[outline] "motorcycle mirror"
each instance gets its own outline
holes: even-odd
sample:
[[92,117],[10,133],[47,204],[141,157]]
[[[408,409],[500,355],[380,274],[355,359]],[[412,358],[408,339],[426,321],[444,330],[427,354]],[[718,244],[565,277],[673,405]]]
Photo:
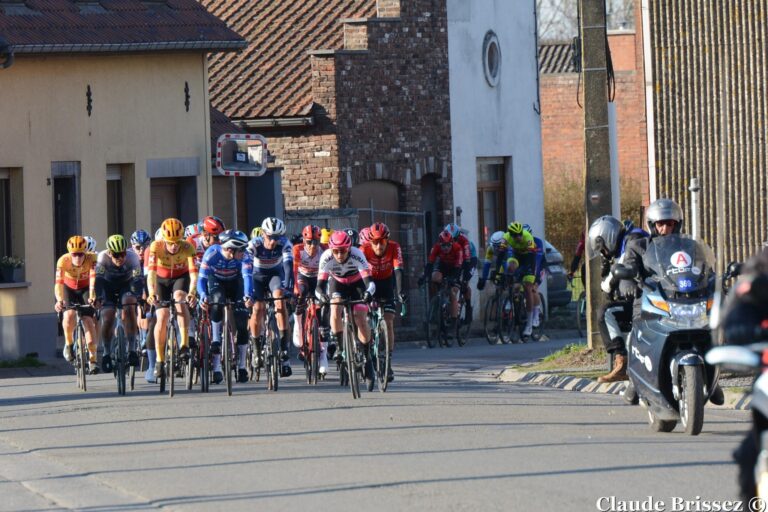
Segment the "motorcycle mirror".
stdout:
[[633,268],[626,266],[622,264],[615,264],[611,271],[613,276],[619,279],[632,279],[637,275]]
[[761,364],[760,356],[747,348],[739,346],[721,346],[710,349],[705,356],[706,362],[712,365],[720,365],[726,368],[736,370],[746,368],[759,368]]
[[726,275],[728,279],[737,277],[741,274],[742,266],[742,262],[732,261],[727,265]]

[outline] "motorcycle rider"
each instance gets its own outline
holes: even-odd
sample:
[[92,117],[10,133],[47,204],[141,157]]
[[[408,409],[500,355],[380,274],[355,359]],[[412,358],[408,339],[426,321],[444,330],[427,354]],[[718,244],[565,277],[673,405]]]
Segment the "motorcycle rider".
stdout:
[[[627,244],[624,257],[624,265],[632,269],[637,279],[641,282],[654,274],[643,265],[643,256],[647,250],[649,243],[655,238],[681,233],[684,213],[678,203],[671,199],[661,198],[651,203],[646,211],[646,222],[651,236],[638,238]],[[630,380],[624,392],[624,399],[630,403],[636,403],[637,397],[634,386]],[[722,405],[724,401],[724,395],[718,384],[713,391],[709,399],[714,405]],[[640,293],[634,300],[632,314],[633,322],[640,317],[642,305],[642,297]]]
[[[768,249],[764,249],[742,266],[741,275],[727,301],[721,326],[725,344],[749,344],[763,340],[756,335],[759,331],[768,329]],[[738,479],[743,499],[748,500],[756,496],[755,468],[759,450],[761,433],[768,429],[768,420],[758,409],[752,407],[753,427],[733,454],[735,460],[739,466],[739,474]]]
[[608,297],[608,301],[601,306],[598,313],[600,333],[607,351],[613,362],[612,371],[598,378],[599,383],[623,381],[627,380],[627,349],[623,332],[620,326],[630,324],[632,316],[632,303],[641,292],[634,280],[628,279],[620,280],[613,278],[610,272],[612,264],[620,262],[628,243],[636,239],[650,236],[647,232],[633,226],[630,231],[616,218],[607,214],[597,219],[590,227],[588,234],[591,256],[601,256],[601,288]]

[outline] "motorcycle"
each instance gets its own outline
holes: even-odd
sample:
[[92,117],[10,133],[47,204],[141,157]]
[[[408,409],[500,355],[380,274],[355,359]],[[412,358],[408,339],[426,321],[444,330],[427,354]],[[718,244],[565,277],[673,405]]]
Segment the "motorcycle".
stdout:
[[[739,484],[742,499],[747,502],[756,496],[763,499],[768,498],[768,371],[768,343],[755,343],[750,345],[713,347],[705,356],[707,363],[735,371],[747,371],[759,375],[753,383],[751,394],[752,398],[750,405],[752,411],[753,425],[738,449],[733,454],[739,466]],[[766,331],[761,328],[761,336],[756,336],[756,339],[766,339]]]
[[[704,355],[714,343],[709,326],[709,315],[715,291],[714,253],[707,245],[680,234],[652,238],[643,257],[643,265],[651,275],[642,282],[641,314],[634,319],[629,341],[628,375],[641,404],[647,409],[649,425],[656,432],[671,432],[680,421],[687,434],[697,435],[702,431],[705,404],[716,387],[719,373],[716,367],[705,362]],[[622,279],[632,270],[620,265],[616,271]]]

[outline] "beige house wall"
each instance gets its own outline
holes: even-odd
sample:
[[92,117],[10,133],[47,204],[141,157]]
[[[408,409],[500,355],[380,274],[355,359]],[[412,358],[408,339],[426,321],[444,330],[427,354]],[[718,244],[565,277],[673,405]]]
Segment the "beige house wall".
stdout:
[[[200,163],[197,184],[198,214],[211,210],[210,129],[206,59],[204,53],[169,53],[161,54],[94,56],[87,55],[34,57],[18,56],[14,66],[0,71],[0,168],[21,168],[23,177],[24,251],[13,250],[25,259],[26,280],[32,284],[22,288],[0,288],[0,317],[49,313],[53,305],[54,239],[51,161],[78,161],[81,167],[80,186],[82,231],[95,237],[102,246],[107,236],[106,164],[134,164],[135,207],[125,207],[126,212],[135,212],[135,219],[125,219],[126,226],[150,227],[150,181],[147,175],[147,159],[196,157]],[[89,84],[92,92],[92,115],[88,116],[86,93]],[[187,113],[185,106],[185,81],[189,84],[190,105]]]

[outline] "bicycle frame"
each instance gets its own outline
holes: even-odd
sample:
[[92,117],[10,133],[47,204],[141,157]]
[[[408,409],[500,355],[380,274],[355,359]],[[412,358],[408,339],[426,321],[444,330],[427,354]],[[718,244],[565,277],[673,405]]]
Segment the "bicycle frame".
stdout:
[[[86,374],[87,374],[86,367],[89,361],[87,344],[85,334],[86,330],[83,320],[82,311],[92,306],[86,305],[73,304],[65,307],[64,310],[74,310],[76,315],[76,320],[75,329],[73,333],[73,343],[75,350],[75,362],[78,390],[87,391]],[[63,313],[61,322],[63,322]]]
[[176,309],[175,305],[188,304],[187,300],[177,301],[172,297],[167,301],[158,301],[155,307],[163,307],[168,306],[169,310],[169,315],[166,324],[166,333],[165,348],[166,354],[165,367],[160,377],[160,392],[164,393],[166,385],[166,379],[169,379],[169,397],[175,396],[175,371],[178,348],[176,345],[179,341],[177,337],[178,332],[178,324],[177,317],[180,313]]

